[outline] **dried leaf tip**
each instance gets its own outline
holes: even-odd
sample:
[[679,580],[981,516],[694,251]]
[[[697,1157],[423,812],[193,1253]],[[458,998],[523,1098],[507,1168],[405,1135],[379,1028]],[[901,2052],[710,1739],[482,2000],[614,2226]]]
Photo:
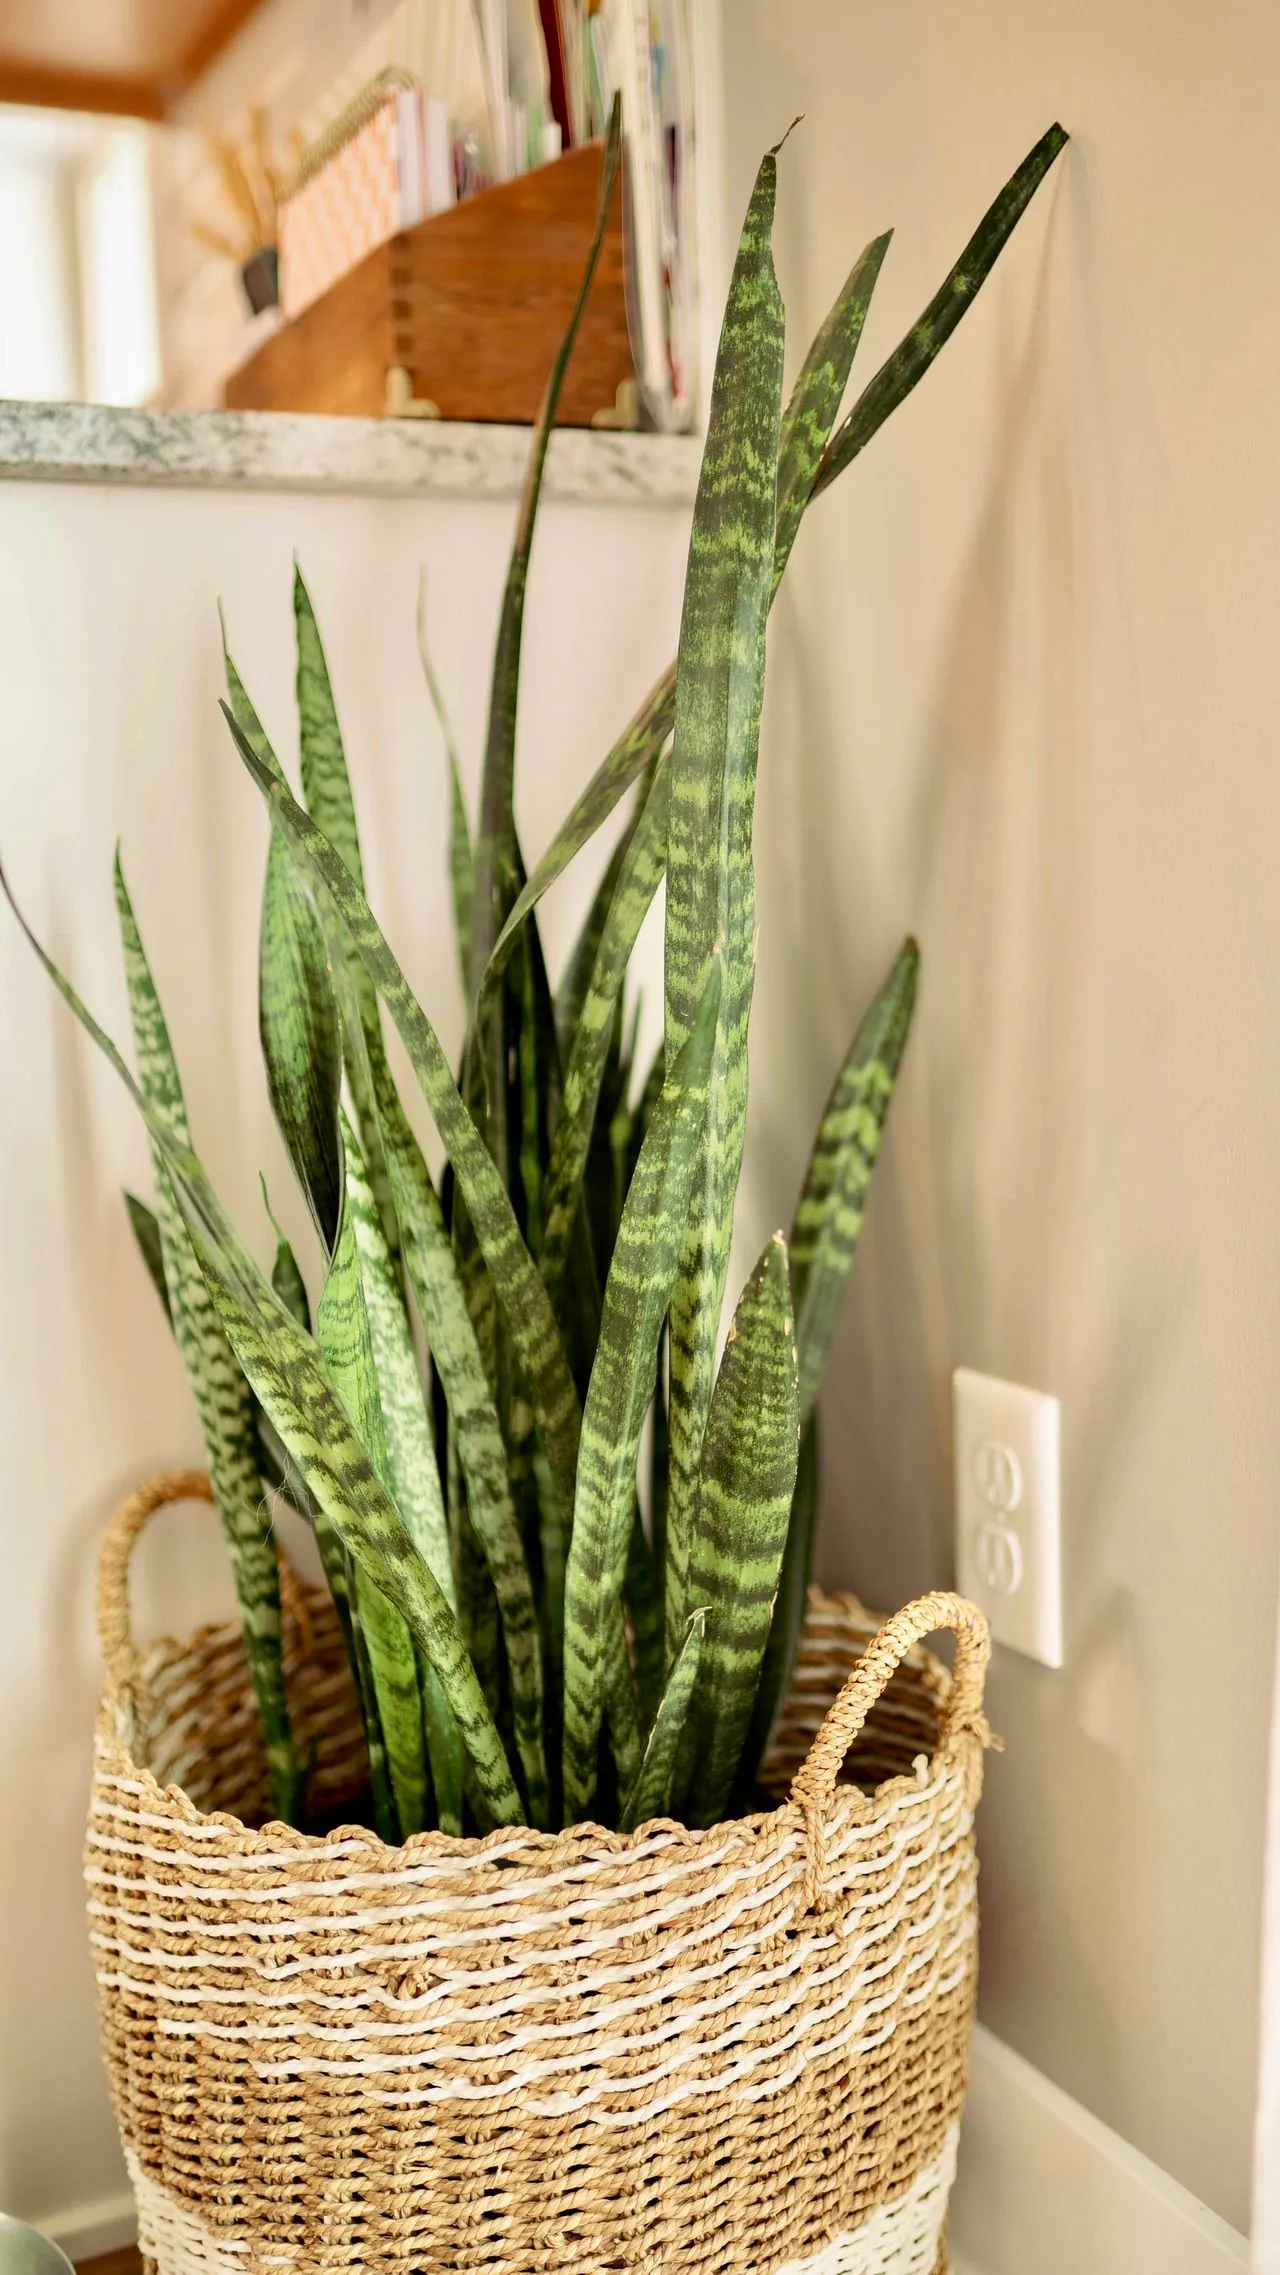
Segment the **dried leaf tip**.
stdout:
[[795,116],[779,141],[770,150],[769,155],[775,158],[779,155],[786,142],[797,126],[803,122],[805,114],[801,113]]

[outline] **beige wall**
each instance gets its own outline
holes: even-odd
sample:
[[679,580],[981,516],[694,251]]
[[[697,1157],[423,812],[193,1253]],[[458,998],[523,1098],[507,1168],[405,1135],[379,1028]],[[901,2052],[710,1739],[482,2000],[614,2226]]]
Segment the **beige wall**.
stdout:
[[[0,644],[5,688],[0,847],[25,909],[113,1032],[128,1035],[110,878],[117,833],[182,1062],[195,1133],[217,1185],[263,1256],[270,1253],[255,1177],[260,1162],[296,1238],[305,1235],[266,1099],[256,1034],[256,942],[266,823],[220,722],[219,594],[242,671],[288,763],[293,755],[291,560],[297,546],[329,646],[360,807],[373,891],[414,982],[451,1042],[459,1026],[444,863],[445,776],[417,665],[414,623],[418,562],[429,563],[434,652],[472,782],[476,776],[495,622],[513,506],[9,486],[0,486]],[[4,1469],[4,1569],[0,1605],[0,2205],[42,2220],[80,2214],[124,2184],[98,2059],[79,1867],[97,1661],[89,1612],[95,1544],[113,1500],[152,1469],[199,1456],[199,1431],[180,1365],[132,1244],[118,1187],[148,1191],[147,1150],[130,1103],[66,1014],[5,911],[0,914],[0,1030],[4,1038],[4,1205],[0,1212],[0,1429]],[[538,848],[674,646],[688,516],[677,511],[549,506],[535,548],[521,732],[522,828]],[[217,1528],[191,1512],[170,1519],[141,1557],[140,1618],[149,1629],[194,1624],[229,1601]],[[575,916],[570,888],[548,902],[548,945],[563,944]]]
[[1280,299],[1273,104],[1280,73],[1280,15],[1259,0],[1216,10],[1188,0],[902,0],[892,8],[838,0],[737,0],[726,21],[729,212],[740,213],[757,155],[803,110],[782,162],[778,262],[797,354],[863,240],[889,222],[898,227],[864,348],[865,373],[914,317],[1000,182],[1055,114],[1076,138],[993,283],[910,406],[813,514],[776,616],[758,821],[764,868],[750,1215],[757,1231],[786,1214],[811,1122],[861,1003],[906,927],[924,944],[922,1011],[828,1391],[824,1567],[887,1605],[951,1574],[948,1373],[961,1361],[1057,1392],[1063,1401],[1068,1663],[1059,1675],[998,1653],[991,1712],[1009,1752],[991,1765],[985,1815],[983,2013],[995,2030],[1241,2228],[1247,2225],[1266,1751],[1280,1529],[1280,640]]

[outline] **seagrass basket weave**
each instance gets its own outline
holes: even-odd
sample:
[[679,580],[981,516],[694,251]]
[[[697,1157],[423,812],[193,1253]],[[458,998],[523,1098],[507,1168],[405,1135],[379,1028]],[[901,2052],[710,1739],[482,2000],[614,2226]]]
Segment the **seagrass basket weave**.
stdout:
[[[977,1954],[974,1819],[986,1731],[980,1704],[989,1642],[980,1612],[953,1595],[926,1596],[877,1630],[853,1598],[812,1593],[796,1679],[765,1769],[773,1810],[697,1833],[663,1820],[626,1837],[587,1824],[556,1835],[508,1829],[476,1841],[425,1833],[394,1849],[357,1824],[315,1838],[270,1822],[265,1766],[238,1632],[223,1626],[135,1651],[125,1600],[129,1551],[151,1514],[169,1500],[210,1497],[203,1476],[162,1476],[122,1505],[103,1543],[97,1606],[108,1675],[99,1717],[86,1870],[106,2065],[138,2205],[141,2250],[158,2275],[357,2275],[551,2275],[551,2271],[723,2275],[932,2275],[946,2266],[944,2228],[970,2040]],[[286,1591],[290,1691],[316,1812],[357,1807],[365,1757],[340,1634],[327,1594],[290,1583]],[[917,1646],[942,1627],[956,1631],[954,1675]]]

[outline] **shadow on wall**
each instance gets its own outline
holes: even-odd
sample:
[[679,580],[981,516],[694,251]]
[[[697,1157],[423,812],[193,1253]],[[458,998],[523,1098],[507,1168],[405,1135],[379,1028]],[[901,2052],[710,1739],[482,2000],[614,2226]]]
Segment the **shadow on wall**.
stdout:
[[[763,865],[794,864],[788,891],[768,888],[756,1049],[755,1138],[762,1191],[790,1196],[800,1171],[797,1146],[843,1052],[854,1021],[908,923],[923,945],[921,1001],[824,1398],[822,1578],[889,1607],[953,1576],[949,1373],[960,1362],[1051,1385],[1072,1312],[1058,1297],[1091,1268],[1075,1233],[1107,1134],[1087,1121],[1097,1095],[1079,944],[1089,925],[1090,769],[1095,766],[1068,386],[1061,309],[1073,299],[1058,188],[1033,293],[991,291],[982,315],[993,337],[984,397],[998,404],[982,512],[958,550],[946,616],[915,654],[932,668],[927,692],[903,699],[884,686],[868,628],[890,603],[871,583],[882,516],[854,505],[862,468],[804,539],[780,603],[758,829]],[[1154,1272],[1107,1289],[1108,1345],[1099,1348],[1094,1305],[1088,1366],[1098,1391],[1070,1485],[1077,1545],[1085,1554],[1104,1463],[1159,1375],[1189,1291]],[[910,527],[911,494],[893,500],[908,525],[889,534],[892,591],[912,553],[938,584],[927,525]],[[808,1017],[801,1027],[769,972],[806,974]],[[955,389],[945,411],[957,438],[965,434],[965,395]],[[911,409],[880,449],[912,450]],[[912,643],[894,628],[894,665],[911,667]],[[955,371],[945,360],[930,385],[943,393]],[[1082,1670],[1090,1639],[1074,1638]]]

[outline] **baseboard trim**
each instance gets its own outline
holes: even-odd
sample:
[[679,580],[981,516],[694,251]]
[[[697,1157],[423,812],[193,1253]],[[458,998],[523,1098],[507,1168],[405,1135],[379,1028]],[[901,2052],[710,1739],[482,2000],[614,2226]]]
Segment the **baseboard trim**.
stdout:
[[958,2263],[987,2275],[1082,2275],[1224,2275],[1249,2267],[1248,2242],[1189,2192],[989,2032],[976,2032],[971,2082],[950,2222]]
[[53,2241],[75,2263],[124,2248],[135,2243],[137,2229],[135,2205],[131,2190],[126,2189],[113,2196],[73,2209],[39,2218],[32,2223]]

